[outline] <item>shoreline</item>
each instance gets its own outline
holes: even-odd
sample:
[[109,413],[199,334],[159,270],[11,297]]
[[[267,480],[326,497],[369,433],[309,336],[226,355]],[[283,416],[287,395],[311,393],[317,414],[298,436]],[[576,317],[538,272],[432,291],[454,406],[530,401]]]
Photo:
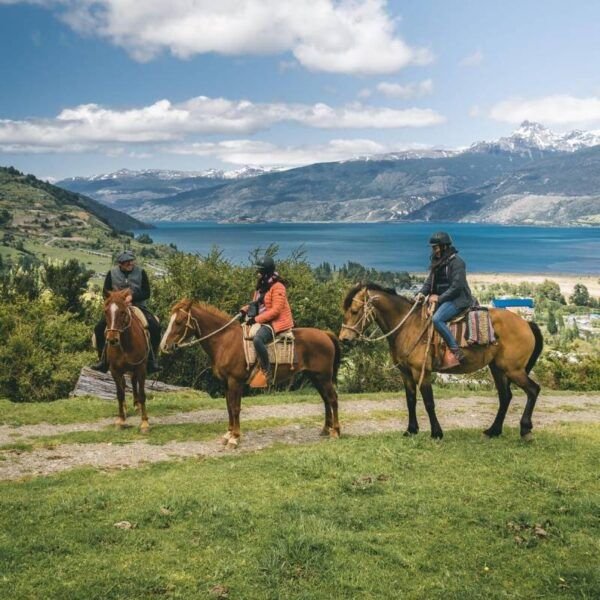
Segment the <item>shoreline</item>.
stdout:
[[545,273],[541,274],[531,273],[475,272],[466,274],[469,284],[473,286],[508,282],[513,284],[528,283],[532,283],[539,284],[546,280],[550,280],[558,283],[562,293],[567,297],[572,294],[575,284],[579,283],[585,285],[591,296],[600,297],[600,275],[563,273]]

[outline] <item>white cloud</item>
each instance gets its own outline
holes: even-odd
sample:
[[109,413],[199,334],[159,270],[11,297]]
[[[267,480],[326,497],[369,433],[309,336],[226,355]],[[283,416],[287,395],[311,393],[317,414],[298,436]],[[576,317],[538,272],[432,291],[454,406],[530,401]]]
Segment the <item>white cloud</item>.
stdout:
[[136,59],[142,61],[150,60],[166,50],[183,59],[199,54],[214,52],[225,55],[261,55],[291,52],[297,61],[306,68],[317,71],[353,74],[373,74],[392,73],[412,64],[428,64],[434,58],[428,49],[410,47],[395,31],[396,19],[388,12],[386,0],[303,0],[299,2],[278,0],[171,0],[167,3],[163,0],[33,0],[34,3],[57,9],[62,19],[74,29],[85,35],[94,34],[124,48]]
[[167,152],[183,155],[192,155],[215,158],[227,163],[238,165],[261,166],[279,166],[292,167],[316,163],[346,160],[359,156],[403,150],[407,147],[392,147],[367,139],[334,139],[324,144],[297,146],[278,146],[268,142],[248,140],[232,140],[213,143],[209,142],[197,143],[168,147]]
[[422,127],[438,124],[444,121],[444,117],[431,109],[410,108],[399,110],[383,107],[370,107],[357,103],[339,107],[332,107],[324,103],[313,104],[255,103],[246,100],[232,101],[227,99],[199,96],[175,105],[165,98],[149,106],[119,110],[92,104],[87,104],[65,109],[53,119],[0,120],[0,150],[13,152],[20,147],[25,151],[55,149],[72,150],[75,146],[79,147],[113,143],[127,143],[131,144],[171,142],[201,135],[217,134],[240,135],[265,130],[278,123],[289,122],[304,126],[322,129],[367,128],[387,129],[406,127]]
[[368,88],[363,88],[357,93],[357,97],[361,99],[365,99],[370,97],[372,95],[372,91]]
[[459,62],[459,66],[464,67],[475,67],[479,66],[483,63],[484,57],[483,52],[478,49],[473,53],[462,58]]
[[386,96],[396,98],[407,99],[426,96],[433,92],[433,82],[430,78],[422,81],[406,84],[402,84],[387,82],[381,82],[376,87],[379,92]]
[[600,122],[600,97],[577,98],[569,95],[554,95],[533,99],[511,99],[497,103],[490,110],[489,115],[492,119],[508,123],[520,123],[525,120],[538,121],[547,124],[561,125],[566,124],[580,124]]

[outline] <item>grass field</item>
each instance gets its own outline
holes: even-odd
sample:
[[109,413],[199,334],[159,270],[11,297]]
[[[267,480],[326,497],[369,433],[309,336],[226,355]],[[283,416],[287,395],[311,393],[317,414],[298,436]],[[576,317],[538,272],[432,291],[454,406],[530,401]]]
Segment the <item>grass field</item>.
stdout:
[[[516,430],[508,429],[500,440],[484,441],[479,430],[448,430],[443,442],[433,442],[426,433],[407,439],[395,432],[291,447],[280,445],[258,452],[161,463],[128,470],[75,469],[58,475],[0,483],[0,598],[112,599],[147,598],[313,599],[352,598],[597,598],[600,587],[600,423],[559,425],[537,431],[535,443],[521,443]],[[43,410],[35,417],[29,406],[0,406],[5,421],[71,423],[114,415],[114,406],[103,401],[80,399],[36,407]],[[153,414],[220,407],[222,402],[192,394],[175,398],[158,396],[153,402]],[[248,398],[248,403],[315,402],[315,395],[283,395]],[[159,437],[193,435],[188,426],[165,426]]]

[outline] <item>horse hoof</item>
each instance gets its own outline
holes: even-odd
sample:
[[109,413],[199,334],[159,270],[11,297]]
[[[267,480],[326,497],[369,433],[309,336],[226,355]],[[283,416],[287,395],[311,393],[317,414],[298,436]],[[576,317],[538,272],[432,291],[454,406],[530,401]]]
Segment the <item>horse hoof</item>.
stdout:
[[500,436],[502,432],[501,431],[493,430],[491,428],[483,431],[483,435],[488,439],[489,439]]
[[127,428],[127,424],[126,420],[122,419],[117,419],[115,422],[115,427],[118,429],[123,429]]
[[222,441],[223,445],[227,445],[227,444],[231,438],[232,434],[231,435],[231,431],[227,431],[222,437]]
[[403,433],[403,437],[410,437],[415,436],[418,434],[418,430],[415,431],[407,430]]
[[534,437],[531,431],[521,435],[521,440],[529,443],[534,441]]
[[432,432],[431,437],[436,440],[442,440],[443,438],[443,432],[441,431],[437,432]]
[[334,439],[338,439],[341,435],[341,433],[339,429],[332,428],[329,434],[329,437]]
[[230,450],[234,450],[238,448],[239,443],[239,439],[237,438],[231,437],[227,443],[226,447]]
[[322,437],[328,437],[331,433],[330,428],[328,427],[323,427],[319,435]]
[[148,422],[144,422],[146,423],[142,423],[140,427],[140,432],[143,434],[149,433],[150,430],[150,426]]

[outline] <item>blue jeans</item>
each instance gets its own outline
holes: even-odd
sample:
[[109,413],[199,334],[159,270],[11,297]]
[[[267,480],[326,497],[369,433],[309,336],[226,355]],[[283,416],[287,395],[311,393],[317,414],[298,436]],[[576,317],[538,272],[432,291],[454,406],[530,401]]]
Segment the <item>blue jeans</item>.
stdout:
[[456,307],[452,301],[448,301],[441,304],[433,315],[432,321],[435,328],[443,338],[450,349],[458,349],[458,343],[448,327],[447,322],[459,314],[462,311]]
[[270,327],[263,325],[256,333],[253,339],[253,343],[262,368],[266,373],[270,371],[270,364],[267,346],[267,344],[273,341],[273,332]]

